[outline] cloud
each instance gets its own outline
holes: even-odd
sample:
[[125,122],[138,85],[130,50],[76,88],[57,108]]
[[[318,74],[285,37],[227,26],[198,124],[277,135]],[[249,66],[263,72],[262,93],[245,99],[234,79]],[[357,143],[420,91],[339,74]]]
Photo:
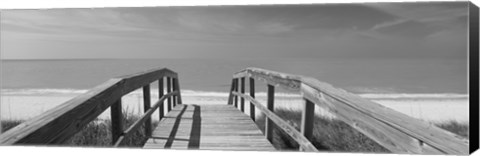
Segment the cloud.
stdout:
[[421,22],[427,22],[436,21],[447,20],[461,16],[466,16],[468,12],[467,13],[468,2],[428,2],[426,3],[366,3],[366,5],[386,12],[399,17],[409,20],[413,20]]
[[463,26],[464,27],[466,23],[466,18],[468,14],[467,6],[467,2],[432,2],[428,3],[367,3],[366,6],[378,9],[397,17],[389,21],[375,25],[371,30],[398,36],[423,38],[440,31],[447,31],[453,27]]
[[[14,55],[18,53],[28,53],[33,49],[40,49],[46,52],[70,49],[79,49],[69,53],[79,53],[75,55],[55,53],[64,57],[81,55],[82,48],[93,51],[99,55],[110,56],[111,52],[102,52],[110,49],[127,53],[133,49],[143,57],[164,57],[168,51],[173,52],[170,57],[198,56],[201,51],[202,56],[243,57],[269,56],[284,57],[372,57],[461,56],[455,53],[467,41],[446,39],[450,37],[457,39],[466,38],[466,6],[461,3],[416,3],[412,4],[398,3],[367,3],[359,4],[295,5],[233,6],[211,7],[166,7],[75,9],[27,10],[9,10],[2,12],[2,51]],[[26,44],[31,46],[27,49],[17,48]],[[164,50],[163,55],[157,54],[159,49]],[[436,45],[435,49],[425,45]]]
[[[26,33],[36,31],[36,33],[43,33],[47,35],[53,33],[59,34],[78,35],[90,34],[91,35],[113,35],[117,32],[137,32],[146,30],[132,23],[132,19],[137,19],[140,17],[129,17],[129,15],[125,15],[108,9],[54,9],[52,10],[17,10],[7,11],[3,13],[1,22],[2,26],[6,25],[7,26],[3,31],[7,31],[22,32]],[[23,31],[28,29],[31,31]]]
[[371,30],[375,30],[383,28],[389,27],[403,23],[409,21],[405,19],[398,19],[396,20],[390,21],[374,25],[371,29]]

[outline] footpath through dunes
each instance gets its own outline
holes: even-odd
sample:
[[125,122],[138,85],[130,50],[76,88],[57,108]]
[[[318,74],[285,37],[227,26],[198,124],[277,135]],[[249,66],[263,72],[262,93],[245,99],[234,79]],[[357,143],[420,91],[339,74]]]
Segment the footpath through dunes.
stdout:
[[145,144],[144,148],[186,149],[199,149],[222,150],[238,150],[261,151],[273,151],[275,149],[265,137],[254,122],[246,115],[231,105],[192,105],[181,104],[172,109],[160,122],[158,127],[153,131],[152,135]]
[[[149,138],[145,144],[145,148],[204,149],[235,150],[275,150],[272,145],[273,129],[277,129],[284,132],[297,142],[301,151],[319,151],[311,142],[313,138],[314,117],[315,107],[320,107],[330,111],[340,120],[385,148],[394,153],[427,154],[469,154],[469,141],[459,136],[439,128],[432,124],[413,118],[351,93],[310,77],[289,74],[255,68],[248,68],[234,74],[231,83],[228,100],[225,105],[209,105],[183,104],[178,74],[171,70],[163,68],[132,74],[111,79],[87,92],[68,101],[63,104],[19,125],[0,135],[0,144],[4,145],[23,144],[61,144],[67,141],[106,110],[110,108],[112,142],[113,147],[125,146],[126,138],[131,136],[143,127],[145,137]],[[277,115],[275,111],[275,87],[281,87],[290,91],[299,92],[303,99],[300,131]],[[124,116],[122,106],[122,96],[141,88],[142,89],[144,114],[139,119],[129,126],[124,125]],[[255,97],[255,79],[265,83],[267,88],[267,99],[265,104],[260,103]],[[263,134],[254,123],[256,110],[265,115],[265,129]],[[153,82],[158,82],[158,101],[152,104],[150,87]],[[158,110],[160,122],[156,128],[152,127],[152,114]],[[245,114],[245,103],[250,105],[249,115]],[[248,82],[248,93],[245,91]]]

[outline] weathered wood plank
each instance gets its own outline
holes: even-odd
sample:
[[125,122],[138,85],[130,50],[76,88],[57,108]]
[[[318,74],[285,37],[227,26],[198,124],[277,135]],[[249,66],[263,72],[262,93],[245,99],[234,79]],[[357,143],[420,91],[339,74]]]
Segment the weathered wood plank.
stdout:
[[[419,152],[420,150],[415,140],[403,133],[394,133],[399,130],[397,130],[389,126],[379,123],[375,120],[368,118],[363,117],[361,113],[356,111],[351,108],[341,104],[329,102],[327,97],[326,100],[320,101],[320,99],[312,98],[316,96],[309,93],[311,92],[305,92],[305,98],[309,99],[321,107],[326,108],[330,111],[332,107],[337,118],[352,126],[355,129],[364,134],[373,140],[377,142],[389,150],[398,153],[413,153],[413,151]],[[408,142],[408,147],[398,145],[397,141],[398,142]],[[391,134],[381,133],[389,130]],[[335,111],[341,112],[343,113],[335,113]],[[348,112],[348,114],[344,113]]]
[[[171,79],[172,79],[171,77],[167,77],[167,93],[168,93],[172,92],[171,83]],[[167,97],[167,112],[171,110],[172,108],[172,101],[170,96],[168,99]]]
[[90,90],[86,93],[76,97],[44,113],[13,128],[0,136],[0,144],[7,145],[18,143],[19,144],[58,144],[63,142],[79,131],[83,129],[83,127],[94,119],[103,112],[124,95],[156,80],[160,77],[166,76],[177,77],[176,73],[170,70],[163,68],[165,69],[157,69],[111,79],[100,85]]
[[[173,91],[177,91],[176,84],[177,79],[176,78],[172,78],[172,89]],[[172,97],[173,108],[174,107],[177,105],[177,98],[174,94]]]
[[[245,77],[240,78],[241,80],[241,87],[240,91],[243,95],[245,92]],[[243,113],[245,111],[244,108],[245,103],[245,99],[244,98],[240,98],[241,100],[240,105],[240,109]]]
[[283,73],[272,71],[256,68],[247,68],[244,72],[247,76],[260,80],[270,85],[282,87],[282,88],[293,91],[299,91],[300,89],[300,76]]
[[[310,100],[314,101],[321,106],[326,106],[338,116],[344,116],[351,119],[344,119],[344,121],[362,119],[366,121],[368,117],[370,122],[366,124],[362,131],[358,125],[350,125],[360,131],[368,136],[377,138],[376,141],[385,146],[388,149],[398,153],[434,153],[457,154],[466,154],[468,151],[468,140],[461,139],[461,137],[441,129],[431,124],[408,116],[355,95],[340,89],[335,88],[325,83],[320,82],[317,80],[304,78],[306,83],[304,86],[302,83],[302,93]],[[333,101],[338,101],[335,105],[331,104],[319,103],[320,93],[328,96]],[[433,147],[437,151],[432,151],[424,148],[418,145],[417,140],[420,140],[426,144]],[[356,112],[357,116],[352,117],[352,112]],[[385,130],[378,130],[380,127],[385,127]],[[392,138],[392,136],[405,136],[403,137]],[[407,136],[412,139],[406,140]],[[383,138],[381,143],[379,138]],[[384,143],[389,141],[389,144]],[[369,129],[367,132],[365,129]]]
[[235,84],[235,80],[233,79],[232,78],[231,87],[229,91],[229,95],[227,104],[232,105],[233,103],[233,96],[231,92],[234,91]]
[[112,144],[116,144],[115,143],[122,134],[123,132],[123,123],[122,106],[121,97],[118,101],[113,104],[112,104],[110,109],[111,115],[111,124],[112,140]]
[[[149,111],[151,106],[150,106],[151,101],[150,94],[150,85],[147,85],[143,87],[143,94],[144,108],[144,112],[145,112]],[[145,132],[146,136],[151,136],[152,129],[151,124],[152,124],[150,115],[148,116],[145,121],[144,125],[145,129]]]
[[301,125],[301,132],[307,139],[311,141],[313,139],[313,135],[314,117],[315,107],[314,103],[313,103],[307,99],[304,99],[305,102],[302,110]]
[[[272,112],[273,114],[274,110],[274,95],[275,89],[274,91],[274,86],[270,85],[267,85],[267,107],[268,111]],[[266,115],[265,126],[265,135],[266,139],[272,142],[273,132],[273,126],[274,126],[271,119],[267,116]],[[243,92],[242,95],[244,95]]]
[[259,102],[251,97],[247,95],[241,94],[237,92],[232,93],[238,96],[242,96],[251,102],[260,110],[272,121],[274,122],[278,128],[286,133],[300,145],[303,150],[308,151],[318,151],[305,136],[302,135],[302,133],[298,132],[295,127],[286,122],[281,118],[274,113],[270,111],[267,107],[264,106]]
[[[250,77],[249,79],[249,83],[250,87],[249,85],[250,96],[253,98],[255,98],[255,84],[254,79]],[[255,121],[255,107],[253,103],[251,101],[250,104],[250,116],[253,121]]]
[[[159,99],[161,99],[161,98],[164,94],[164,79],[163,77],[159,79],[158,82]],[[159,119],[160,121],[163,117],[165,113],[164,112],[164,107],[163,105],[164,101],[160,101],[162,102],[162,104],[159,108]]]
[[[145,121],[151,117],[151,116],[155,111],[158,107],[163,107],[164,102],[163,101],[168,98],[176,94],[178,94],[178,91],[173,91],[175,92],[171,92],[163,96],[156,102],[154,106],[147,110],[142,116],[123,132],[123,135],[115,144],[115,146],[121,145],[124,138],[126,138],[123,136],[126,136],[130,135],[144,123],[145,123]],[[164,117],[163,121],[165,119]],[[151,136],[153,135],[148,135]]]
[[182,103],[182,98],[180,89],[180,85],[178,75],[176,79],[176,80],[174,84],[174,85],[176,89],[177,92],[178,90],[178,95],[176,96],[177,102],[177,104],[182,104],[183,102]]
[[118,100],[124,93],[121,89],[125,82],[119,79],[112,79],[83,94],[72,99],[57,107],[53,108],[46,112],[11,129],[0,136],[0,144],[5,145],[10,145],[15,143],[26,144],[47,144],[60,143],[66,140],[71,136],[82,129],[87,124],[99,115],[112,104]]
[[[353,127],[376,141],[390,150],[397,153],[424,153],[463,154],[467,154],[469,141],[459,136],[439,128],[429,123],[416,119],[382,106],[374,102],[362,98],[356,95],[349,93],[344,90],[336,88],[328,84],[309,77],[282,73],[256,68],[248,68],[234,74],[234,77],[245,75],[262,80],[271,85],[281,86],[288,89],[298,90],[316,104],[323,107],[327,107],[334,112],[344,121]],[[334,101],[338,101],[334,104],[322,101],[316,92],[323,93],[328,96]],[[358,121],[349,116],[351,112],[355,112],[357,116],[362,116],[363,121]],[[307,86],[311,89],[306,90],[302,86]],[[338,110],[341,106],[343,110]],[[421,145],[417,142],[423,142]]]
[[[234,88],[235,92],[238,92],[239,88],[239,84],[238,79],[239,78],[234,79],[235,83],[235,87]],[[234,96],[234,106],[237,107],[238,107],[238,96]]]
[[118,79],[122,79],[129,83],[125,84],[124,88],[126,92],[130,92],[137,89],[142,87],[155,81],[159,78],[162,77],[177,77],[177,73],[165,68],[161,69],[154,69],[129,75],[128,75],[117,77]]
[[[250,150],[252,151],[267,150],[271,151],[276,149],[264,138],[262,133],[250,118],[231,105],[207,105],[203,106],[191,105],[178,105],[161,120],[158,126],[154,131],[151,138],[145,143],[144,148],[159,148],[182,149],[200,149],[229,150]],[[229,116],[236,116],[230,119]]]

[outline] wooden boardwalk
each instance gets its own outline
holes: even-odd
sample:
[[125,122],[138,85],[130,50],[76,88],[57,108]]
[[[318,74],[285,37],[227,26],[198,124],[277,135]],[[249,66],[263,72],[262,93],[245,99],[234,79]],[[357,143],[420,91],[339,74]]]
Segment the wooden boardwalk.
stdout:
[[228,150],[273,151],[275,149],[262,133],[255,123],[246,115],[231,105],[187,105],[183,104],[175,107],[161,120],[158,127],[154,130],[150,139],[145,143],[144,148],[198,149],[221,150]]
[[[299,145],[299,150],[313,152],[319,151],[312,143],[314,136],[314,120],[315,106],[328,110],[336,116],[338,120],[342,121],[393,153],[416,154],[449,154],[464,155],[469,153],[469,140],[444,130],[432,124],[411,117],[354,94],[307,76],[295,75],[256,68],[248,68],[235,73],[232,78],[228,99],[225,105],[187,105],[183,104],[178,74],[170,69],[161,68],[113,78],[72,99],[67,102],[21,124],[0,135],[0,145],[29,144],[35,145],[48,144],[57,145],[68,142],[70,138],[82,130],[110,107],[112,147],[127,146],[131,145],[126,138],[139,131],[139,127],[144,127],[143,135],[149,138],[144,145],[145,148],[190,149],[272,151],[276,149],[270,143],[274,137],[273,129],[281,130]],[[291,104],[301,106],[301,116],[299,128],[293,126],[275,113],[275,88],[280,88],[299,93],[303,96],[304,104]],[[143,89],[143,107],[144,113],[132,124],[125,128],[124,113],[122,107],[122,97],[138,89]],[[256,79],[266,84],[267,94],[265,103],[259,102],[255,97],[255,83]],[[265,133],[262,133],[254,122],[256,110],[265,115]],[[151,86],[155,81],[158,86],[158,102],[152,102],[151,93]],[[160,122],[157,128],[152,128],[152,114],[158,110]],[[250,105],[250,117],[243,113],[247,104]]]

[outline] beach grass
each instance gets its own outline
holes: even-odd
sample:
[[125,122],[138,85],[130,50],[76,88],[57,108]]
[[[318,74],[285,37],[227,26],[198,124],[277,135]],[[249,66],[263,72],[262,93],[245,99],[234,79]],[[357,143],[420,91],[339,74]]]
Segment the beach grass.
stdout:
[[[60,146],[71,146],[94,147],[107,147],[112,146],[111,124],[111,120],[95,119],[84,127],[82,130],[73,136],[63,144]],[[122,146],[127,147],[142,147],[146,140],[145,133],[144,124],[133,133],[125,138]],[[124,125],[123,129],[126,129],[141,117],[124,112],[123,125]],[[4,132],[23,122],[24,121],[18,120],[12,120],[10,121],[2,121],[2,128]],[[152,123],[152,128],[157,126],[158,122]]]
[[[334,119],[327,118],[316,115],[314,122],[314,131],[312,143],[315,147],[321,151],[340,152],[390,153],[389,151],[377,143],[361,133],[355,130],[348,125],[341,121]],[[104,147],[111,146],[111,121],[96,119],[86,126],[63,145],[68,146]],[[295,151],[298,150],[298,144],[284,132],[274,127],[272,144],[278,149]],[[462,123],[454,121],[449,121],[445,122],[435,123],[438,127],[467,138],[469,137],[469,127],[468,123]],[[299,130],[301,116],[301,112],[297,110],[293,110],[286,108],[279,108],[274,110],[276,114]],[[126,138],[124,147],[142,147],[146,140],[145,133],[143,125],[132,135]],[[124,113],[124,130],[140,117],[135,115],[129,115],[129,113]],[[3,132],[23,122],[19,120],[2,121]],[[256,117],[256,123],[261,130],[264,131],[265,123],[265,116],[261,115]],[[156,127],[157,123],[153,123],[152,127]]]
[[[322,117],[323,116],[316,115],[314,121],[314,127],[312,143],[319,151],[340,152],[350,152],[373,153],[389,153],[391,152],[363,134],[359,132],[340,120]],[[286,150],[298,150],[299,146],[293,139],[281,130],[275,127],[273,131],[272,143],[277,149]],[[293,110],[286,108],[279,108],[274,110],[276,114],[300,131],[301,112],[297,110]],[[439,127],[468,139],[469,135],[469,127],[468,123],[461,123],[454,121],[447,121],[449,122],[434,123]],[[265,122],[265,115],[256,116],[256,125],[264,132]]]
[[434,124],[437,126],[448,131],[463,137],[465,138],[469,138],[469,124],[467,123],[463,123],[453,120],[450,121],[438,122]]

